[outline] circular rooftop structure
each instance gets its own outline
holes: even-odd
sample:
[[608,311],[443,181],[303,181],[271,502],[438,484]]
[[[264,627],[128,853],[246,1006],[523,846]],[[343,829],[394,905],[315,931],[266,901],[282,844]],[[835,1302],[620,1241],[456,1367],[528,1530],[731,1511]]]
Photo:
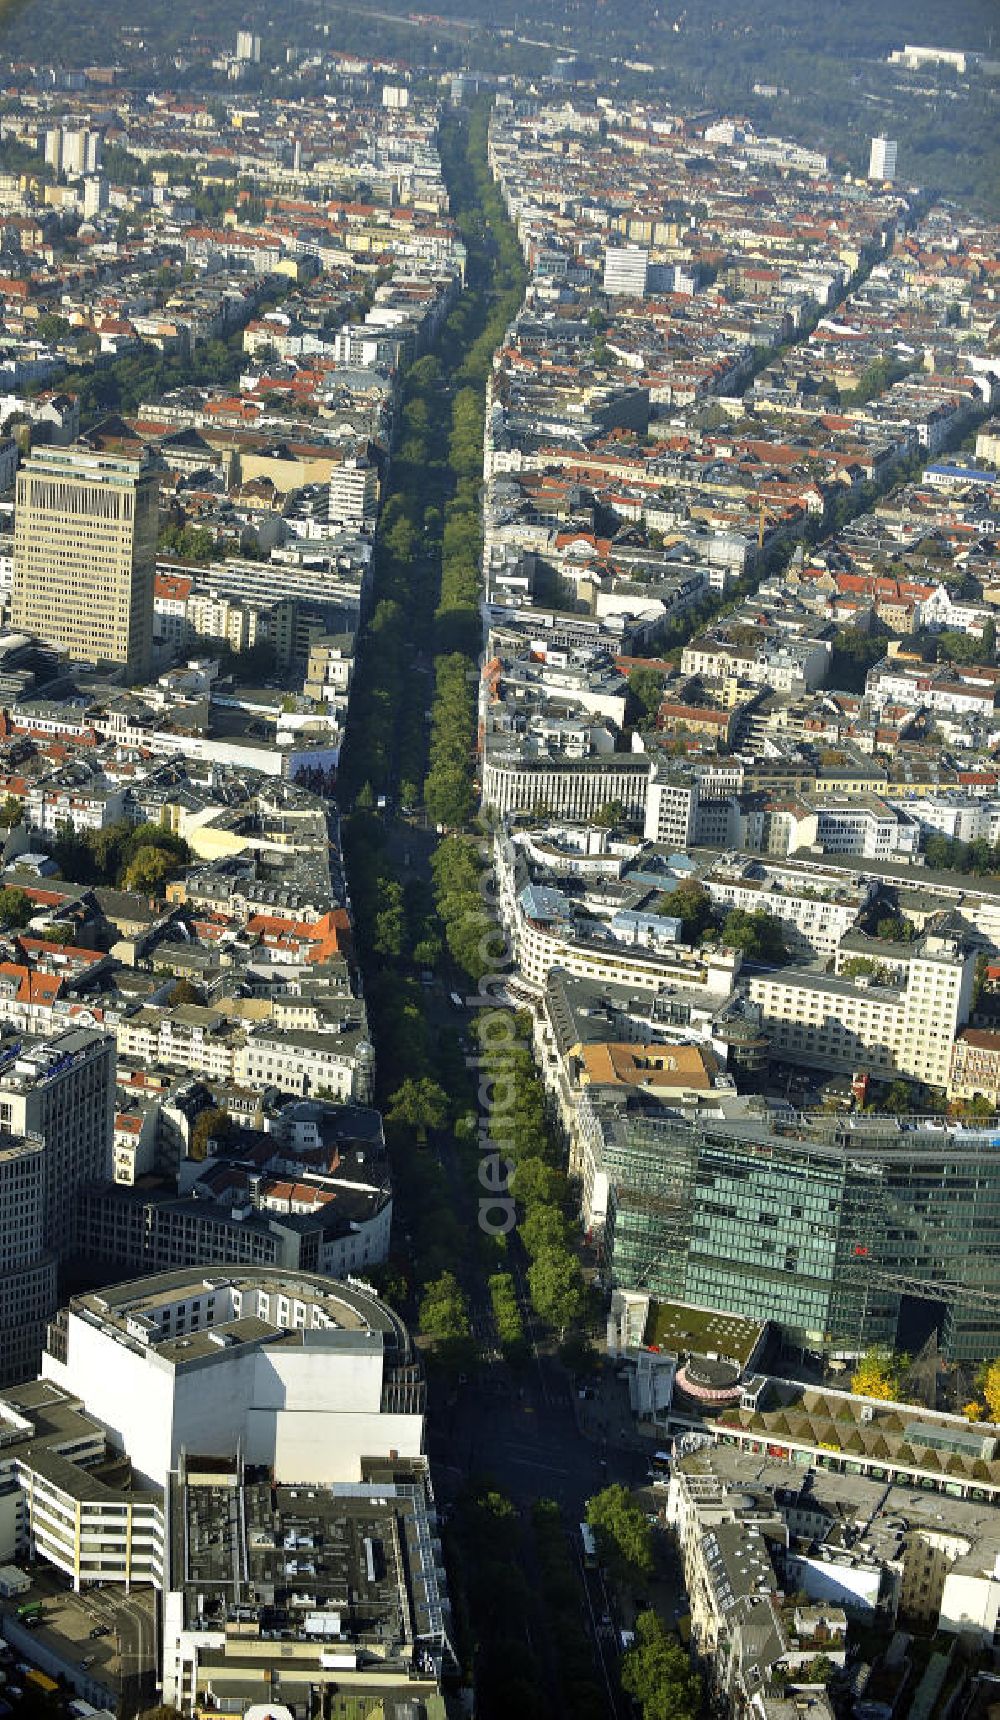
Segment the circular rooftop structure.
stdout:
[[691,1355],[676,1373],[675,1388],[696,1404],[717,1408],[738,1402],[741,1395],[741,1371],[734,1363],[720,1359]]

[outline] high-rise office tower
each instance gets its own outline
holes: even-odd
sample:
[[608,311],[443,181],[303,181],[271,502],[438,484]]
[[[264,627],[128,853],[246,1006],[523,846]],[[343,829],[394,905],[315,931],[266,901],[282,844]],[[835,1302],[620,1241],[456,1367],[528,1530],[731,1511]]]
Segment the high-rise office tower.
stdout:
[[13,1137],[0,1142],[0,1379],[4,1384],[36,1375],[45,1341],[46,1326],[58,1305],[57,1254],[46,1246],[44,1234],[44,1145],[41,1139]]
[[896,1346],[907,1332],[937,1331],[942,1348],[954,1358],[979,1362],[995,1354],[1000,1271],[995,1244],[1000,1196],[1000,1160],[993,1128],[884,1117],[827,1117],[817,1113],[775,1125],[770,1118],[687,1121],[660,1111],[629,1111],[597,1102],[587,1126],[602,1137],[595,1163],[610,1186],[603,1252],[610,1283],[773,1322],[792,1343],[833,1353],[857,1353],[875,1344]]
[[11,616],[13,626],[63,647],[77,660],[126,664],[133,679],[148,674],[152,634],[153,589],[158,520],[158,479],[136,459],[93,452],[82,447],[37,448],[19,472],[16,497],[14,571]]
[[42,1168],[43,1192],[42,1230],[45,1246],[65,1255],[77,1246],[76,1223],[77,1192],[82,1184],[111,1178],[112,1168],[116,1051],[114,1039],[92,1028],[70,1028],[48,1039],[14,1047],[0,1071],[0,1134],[40,1138],[44,1146]]
[[87,1244],[78,1233],[77,1212],[80,1187],[111,1176],[116,1055],[114,1039],[93,1029],[71,1028],[44,1041],[13,1040],[0,1054],[0,1381],[29,1378],[37,1373],[47,1324],[57,1308],[57,1270],[59,1262]]
[[870,159],[868,178],[873,181],[884,183],[893,181],[896,174],[897,142],[878,135],[871,140]]
[[608,295],[637,297],[645,297],[648,283],[649,254],[646,249],[630,245],[621,247],[608,247],[605,258],[603,288]]

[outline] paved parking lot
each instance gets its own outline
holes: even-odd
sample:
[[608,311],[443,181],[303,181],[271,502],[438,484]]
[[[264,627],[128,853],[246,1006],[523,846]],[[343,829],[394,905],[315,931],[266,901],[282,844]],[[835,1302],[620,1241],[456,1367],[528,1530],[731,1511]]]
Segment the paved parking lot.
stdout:
[[[156,1630],[153,1590],[137,1589],[130,1594],[110,1584],[75,1594],[53,1570],[40,1567],[33,1575],[31,1593],[17,1596],[3,1606],[5,1633],[14,1644],[18,1658],[53,1672],[51,1657],[55,1658],[82,1695],[89,1684],[104,1687],[119,1700],[125,1715],[150,1701],[155,1678]],[[16,1615],[18,1606],[35,1601],[42,1605],[42,1624],[27,1631]]]

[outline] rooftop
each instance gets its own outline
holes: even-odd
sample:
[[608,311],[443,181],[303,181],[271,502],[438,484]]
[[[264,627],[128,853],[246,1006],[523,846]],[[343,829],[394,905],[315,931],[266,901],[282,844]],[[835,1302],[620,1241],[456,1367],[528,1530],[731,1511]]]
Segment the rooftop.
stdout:
[[755,1322],[736,1315],[677,1302],[650,1302],[643,1341],[645,1345],[677,1353],[726,1358],[743,1368],[748,1365],[764,1334],[766,1322]]
[[[410,1345],[406,1328],[370,1288],[353,1279],[346,1282],[319,1275],[262,1267],[249,1271],[212,1273],[195,1267],[160,1273],[75,1297],[68,1312],[102,1329],[122,1343],[144,1349],[172,1367],[186,1366],[240,1346],[271,1344],[341,1348],[378,1346],[406,1354]],[[188,1330],[168,1332],[170,1310],[198,1303],[198,1317],[184,1322]],[[293,1323],[296,1303],[303,1312],[298,1327]]]
[[[373,1674],[419,1660],[418,1639],[440,1637],[446,1620],[432,1540],[433,1526],[421,1477],[407,1480],[404,1470],[366,1482],[320,1487],[273,1486],[268,1473],[190,1458],[171,1481],[171,1584],[182,1591],[186,1627],[206,1632],[222,1630],[246,1639],[246,1653],[258,1664],[262,1654],[303,1659],[342,1654],[344,1668],[366,1664]],[[233,1646],[218,1651],[218,1676],[224,1680],[232,1675]]]

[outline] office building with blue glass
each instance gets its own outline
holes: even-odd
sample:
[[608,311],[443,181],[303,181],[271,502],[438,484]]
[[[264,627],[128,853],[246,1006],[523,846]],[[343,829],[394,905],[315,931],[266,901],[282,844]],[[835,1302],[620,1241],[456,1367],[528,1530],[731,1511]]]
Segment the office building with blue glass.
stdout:
[[1000,1129],[964,1129],[936,1121],[791,1116],[745,1121],[696,1121],[643,1109],[610,1111],[601,1121],[610,1192],[604,1248],[606,1274],[611,1284],[774,1321],[788,1341],[833,1353],[853,1354],[874,1344],[907,1345],[936,1328],[941,1346],[955,1358],[974,1360],[995,1355],[1000,1314]]

